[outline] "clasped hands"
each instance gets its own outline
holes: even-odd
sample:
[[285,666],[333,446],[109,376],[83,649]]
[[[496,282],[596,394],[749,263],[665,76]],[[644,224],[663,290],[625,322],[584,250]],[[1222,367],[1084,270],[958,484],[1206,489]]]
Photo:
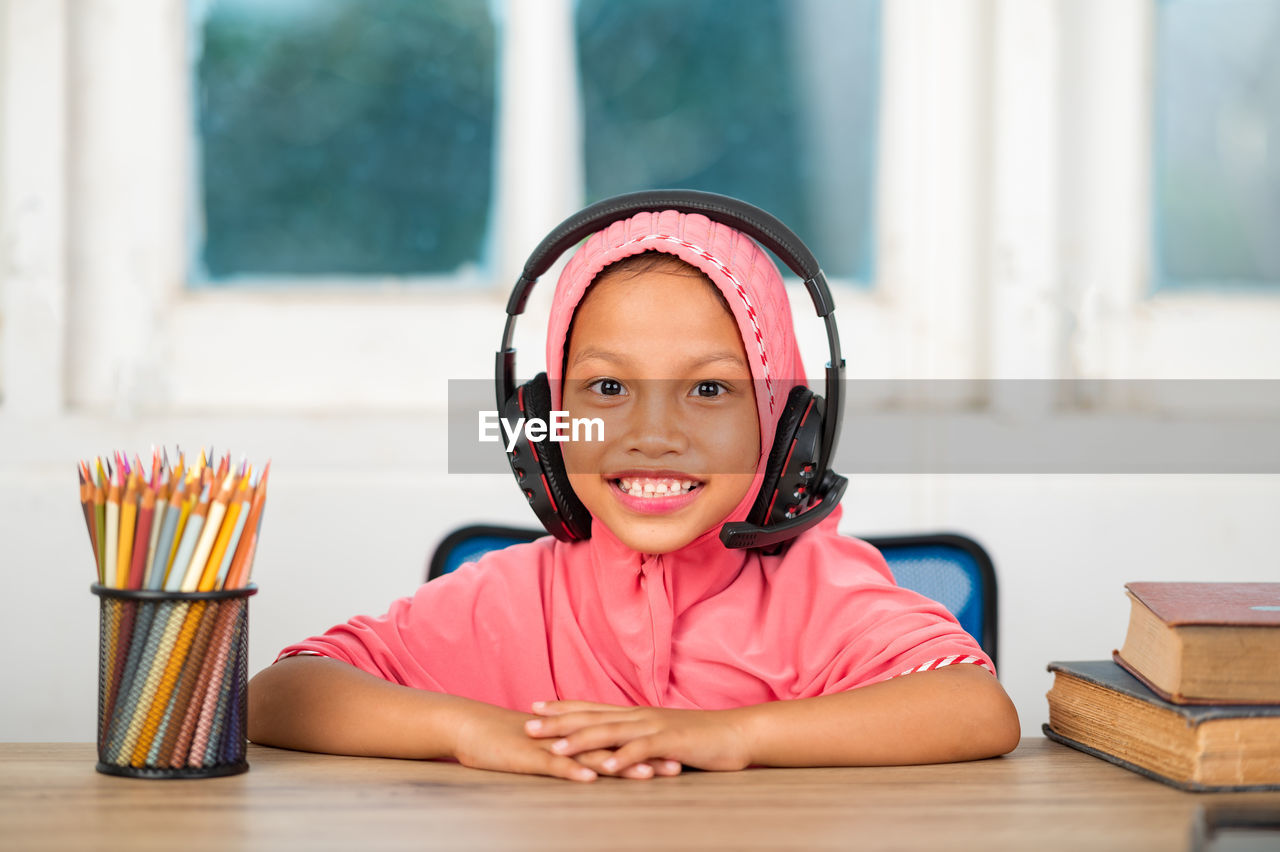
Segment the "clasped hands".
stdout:
[[523,727],[529,736],[546,743],[554,754],[572,757],[594,773],[639,779],[679,773],[684,765],[713,770],[735,770],[748,765],[745,737],[724,711],[683,710],[648,707],[625,707],[584,701],[563,700],[534,703],[532,710],[542,718],[527,721]]
[[[550,775],[578,781],[592,781],[599,775],[641,779],[679,774],[685,765],[708,770],[737,770],[750,765],[749,745],[741,709],[713,711],[619,706],[585,701],[559,700],[534,703],[532,710],[539,718],[529,719],[526,714],[492,708],[502,714],[468,725],[459,733],[455,756],[463,765],[507,771]],[[519,729],[512,731],[512,723],[518,719]]]

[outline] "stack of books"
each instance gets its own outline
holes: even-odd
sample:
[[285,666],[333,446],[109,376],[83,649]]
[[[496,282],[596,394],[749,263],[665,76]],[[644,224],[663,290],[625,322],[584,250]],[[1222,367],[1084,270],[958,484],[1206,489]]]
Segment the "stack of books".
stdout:
[[1055,678],[1048,697],[1050,719],[1043,732],[1052,739],[1187,791],[1280,790],[1280,583],[1201,583],[1150,582],[1126,584],[1132,607],[1126,639],[1111,660],[1049,663]]

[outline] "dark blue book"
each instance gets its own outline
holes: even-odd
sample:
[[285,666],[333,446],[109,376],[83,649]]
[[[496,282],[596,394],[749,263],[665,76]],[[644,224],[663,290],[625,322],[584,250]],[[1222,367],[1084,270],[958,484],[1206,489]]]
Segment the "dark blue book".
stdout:
[[1043,728],[1046,737],[1181,789],[1199,791],[1280,790],[1280,705],[1179,705],[1162,699],[1112,660],[1052,662],[1047,668],[1056,675],[1048,696],[1050,721]]

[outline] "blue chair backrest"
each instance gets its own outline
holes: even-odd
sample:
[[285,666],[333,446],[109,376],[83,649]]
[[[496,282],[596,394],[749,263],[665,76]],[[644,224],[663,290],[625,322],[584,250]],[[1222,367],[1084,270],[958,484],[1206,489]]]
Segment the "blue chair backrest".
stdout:
[[[547,533],[541,530],[536,532],[521,530],[513,528],[505,533],[497,528],[465,527],[450,535],[450,539],[460,533],[468,533],[454,542],[447,539],[438,547],[429,572],[428,580],[452,572],[465,563],[475,561],[488,552],[502,549],[513,544],[530,541]],[[437,557],[441,560],[438,570],[435,564]]]
[[992,561],[983,548],[971,539],[957,534],[936,533],[907,536],[871,537],[863,539],[880,550],[899,585],[911,589],[939,602],[952,613],[963,628],[974,637],[995,663],[998,638],[997,582]]
[[[952,613],[963,628],[978,641],[985,652],[996,662],[998,614],[994,566],[984,549],[973,540],[957,534],[941,533],[890,537],[869,537],[863,540],[880,550],[899,584],[938,601]],[[488,552],[541,537],[547,533],[539,529],[476,525],[461,528],[448,535],[436,549],[429,564],[428,581],[452,571],[467,562],[475,561]]]

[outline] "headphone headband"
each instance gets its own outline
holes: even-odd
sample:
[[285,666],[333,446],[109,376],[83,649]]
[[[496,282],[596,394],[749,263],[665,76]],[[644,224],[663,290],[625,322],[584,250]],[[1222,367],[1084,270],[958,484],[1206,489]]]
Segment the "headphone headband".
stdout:
[[732,197],[692,190],[673,189],[635,192],[602,200],[585,208],[564,221],[544,239],[529,257],[524,270],[525,277],[535,278],[543,274],[564,251],[599,228],[599,223],[625,219],[642,212],[667,209],[679,209],[683,212],[700,213],[744,232],[780,256],[785,256],[793,271],[802,278],[815,277],[820,271],[817,260],[809,250],[783,223],[767,212]]
[[743,232],[771,251],[803,280],[820,317],[825,317],[835,309],[824,275],[815,256],[793,231],[768,212],[735,198],[718,194],[684,189],[670,189],[634,192],[605,199],[589,206],[566,219],[541,241],[530,256],[507,304],[508,315],[523,313],[532,284],[567,250],[608,224],[645,212],[672,209],[685,213],[701,214]]

